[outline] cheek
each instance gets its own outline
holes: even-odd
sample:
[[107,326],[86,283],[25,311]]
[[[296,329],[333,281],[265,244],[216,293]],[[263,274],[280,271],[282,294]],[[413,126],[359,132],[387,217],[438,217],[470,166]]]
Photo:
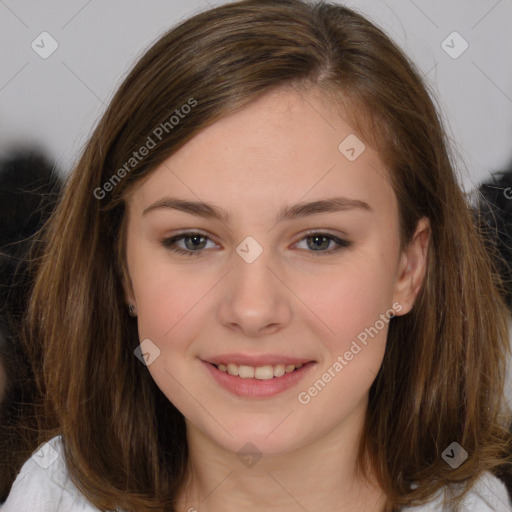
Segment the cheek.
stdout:
[[133,272],[132,279],[134,292],[137,299],[137,321],[140,341],[148,339],[158,348],[151,348],[158,351],[154,361],[148,366],[148,370],[156,384],[173,404],[188,417],[200,422],[201,416],[185,390],[190,388],[190,367],[183,364],[193,346],[194,340],[200,338],[205,320],[209,315],[205,308],[208,307],[206,296],[216,282],[212,278],[195,276],[189,272],[166,264],[156,264],[155,260]]
[[318,414],[326,424],[334,424],[354,410],[361,402],[370,388],[381,366],[385,351],[388,328],[392,313],[392,281],[389,268],[384,263],[371,265],[370,259],[359,259],[358,263],[336,274],[334,279],[315,280],[315,285],[309,296],[314,305],[311,309],[318,313],[316,332],[324,324],[323,335],[321,339],[325,356],[317,371],[301,386],[297,399],[305,411],[313,415]]
[[393,268],[387,256],[381,253],[374,253],[371,257],[361,253],[353,254],[342,263],[321,275],[317,274],[314,279],[302,284],[299,296],[307,298],[304,301],[317,316],[319,321],[324,326],[322,330],[331,349],[342,349],[367,328],[373,326],[392,305],[393,289]]
[[183,318],[190,307],[189,303],[199,291],[194,291],[193,280],[188,279],[186,272],[172,272],[169,262],[165,260],[165,254],[153,245],[147,242],[134,228],[128,233],[127,247],[127,264],[137,308],[137,320],[140,340],[148,338],[158,344],[164,339],[166,335]]
[[160,266],[154,265],[148,265],[149,268],[132,276],[134,291],[137,301],[139,332],[141,336],[163,342],[170,338],[176,339],[176,333],[186,329],[190,336],[197,322],[192,322],[201,311],[203,299],[215,284],[213,279],[204,278],[200,279],[183,270],[178,271],[167,265]]

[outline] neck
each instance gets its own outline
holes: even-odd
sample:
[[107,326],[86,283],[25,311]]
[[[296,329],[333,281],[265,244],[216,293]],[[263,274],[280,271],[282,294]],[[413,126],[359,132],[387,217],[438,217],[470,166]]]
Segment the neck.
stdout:
[[343,423],[322,437],[286,453],[275,456],[266,456],[243,463],[236,453],[226,450],[187,421],[187,439],[189,447],[188,478],[178,496],[177,512],[232,512],[236,511],[267,512],[290,510],[300,510],[330,512],[385,512],[387,500],[372,474],[371,481],[364,480],[357,470],[357,453],[366,411],[366,402]]

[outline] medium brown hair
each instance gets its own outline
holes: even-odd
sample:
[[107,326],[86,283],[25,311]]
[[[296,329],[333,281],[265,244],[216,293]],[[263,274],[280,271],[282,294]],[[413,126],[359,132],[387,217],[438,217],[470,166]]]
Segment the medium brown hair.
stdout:
[[[399,206],[401,247],[406,247],[420,218],[428,217],[432,229],[424,284],[410,313],[391,320],[383,364],[371,388],[366,422],[360,448],[359,467],[365,475],[371,465],[392,507],[421,504],[446,484],[461,483],[466,492],[485,470],[494,470],[507,461],[509,411],[502,410],[506,357],[508,353],[506,307],[500,295],[500,281],[492,268],[455,175],[445,134],[434,103],[415,66],[387,36],[359,13],[336,4],[311,4],[298,0],[248,0],[201,12],[165,34],[145,53],[121,85],[93,133],[67,183],[64,196],[46,231],[46,243],[27,318],[27,341],[45,366],[41,385],[46,387],[49,404],[61,423],[57,433],[64,436],[66,461],[72,478],[82,492],[100,509],[120,507],[127,511],[174,510],[176,496],[184,481],[188,456],[183,415],[167,400],[133,352],[139,343],[136,320],[128,317],[123,292],[125,207],[126,193],[201,130],[279,87],[319,87],[347,117],[359,137],[379,152],[386,164]],[[197,103],[136,166],[126,166],[133,154],[179,108],[192,100]],[[440,455],[455,440],[469,453],[465,462],[453,470]]]

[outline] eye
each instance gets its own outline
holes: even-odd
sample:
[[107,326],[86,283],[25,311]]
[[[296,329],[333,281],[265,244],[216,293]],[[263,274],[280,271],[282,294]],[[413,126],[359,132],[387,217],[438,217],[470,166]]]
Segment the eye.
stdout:
[[[162,240],[162,245],[173,252],[190,256],[199,256],[204,248],[208,240],[213,243],[205,234],[198,232],[188,232],[190,233],[185,233],[169,238]],[[183,241],[184,248],[177,246],[177,243]]]
[[[331,234],[320,232],[309,232],[306,236],[301,239],[300,242],[305,241],[307,249],[313,249],[309,251],[312,256],[319,256],[336,252],[341,249],[349,247],[352,243]],[[327,250],[331,246],[332,242],[336,245],[333,249]]]
[[[162,240],[162,245],[166,248],[173,252],[189,256],[200,256],[207,247],[208,241],[215,246],[217,246],[206,234],[199,232],[188,232]],[[332,253],[350,246],[351,242],[327,233],[313,231],[309,233],[298,242],[306,241],[306,250],[313,256],[318,256]],[[182,242],[182,247],[177,244]],[[329,249],[334,244],[334,248]]]

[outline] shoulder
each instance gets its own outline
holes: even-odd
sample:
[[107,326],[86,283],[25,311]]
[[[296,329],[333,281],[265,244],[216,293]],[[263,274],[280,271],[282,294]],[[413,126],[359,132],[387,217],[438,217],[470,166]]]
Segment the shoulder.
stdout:
[[[503,482],[489,472],[485,472],[477,481],[473,487],[466,495],[460,505],[460,510],[466,512],[512,512],[512,505],[509,499],[507,490]],[[443,508],[443,498],[446,492],[442,492],[431,502],[425,505],[417,507],[406,507],[402,512],[443,512],[449,508]]]
[[33,512],[55,512],[63,510],[77,512],[99,512],[99,509],[92,505],[78,490],[69,477],[64,457],[62,438],[58,436],[40,446],[24,464],[13,485],[6,501],[0,508],[1,512],[17,512],[29,510]]

